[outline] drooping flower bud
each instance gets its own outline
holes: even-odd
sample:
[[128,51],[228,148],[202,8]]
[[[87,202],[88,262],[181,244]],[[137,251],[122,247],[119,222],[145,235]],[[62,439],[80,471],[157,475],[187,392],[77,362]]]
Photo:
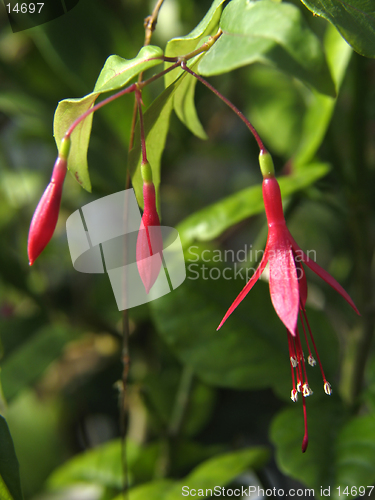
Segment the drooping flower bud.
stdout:
[[155,187],[152,181],[152,171],[148,162],[143,164],[141,168],[143,181],[144,210],[141,224],[137,239],[136,256],[138,270],[147,294],[148,294],[155,282],[161,269],[163,244],[159,218],[156,207],[156,200]]
[[29,230],[28,243],[28,250],[29,264],[31,266],[47,245],[52,237],[57,223],[61,200],[63,185],[67,170],[67,159],[70,147],[70,138],[64,138],[59,154],[54,166],[51,179],[38,204],[33,216]]

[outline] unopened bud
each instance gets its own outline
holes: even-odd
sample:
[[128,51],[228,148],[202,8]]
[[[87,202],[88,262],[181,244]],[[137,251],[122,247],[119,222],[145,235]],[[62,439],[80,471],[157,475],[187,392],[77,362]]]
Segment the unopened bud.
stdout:
[[159,217],[156,208],[156,203],[155,188],[153,183],[145,181],[143,186],[144,206],[144,211],[140,228],[138,235],[136,249],[136,257],[138,270],[147,294],[148,294],[155,282],[159,274],[162,263],[162,259],[163,243]]
[[59,155],[55,163],[51,179],[38,204],[31,221],[28,239],[28,251],[29,263],[31,266],[41,253],[49,242],[54,232],[57,223],[61,201],[63,185],[67,170],[67,159]]

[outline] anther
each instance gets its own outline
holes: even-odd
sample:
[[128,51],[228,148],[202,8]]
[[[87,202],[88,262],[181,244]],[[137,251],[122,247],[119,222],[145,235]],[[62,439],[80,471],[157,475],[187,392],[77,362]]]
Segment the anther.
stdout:
[[304,397],[307,397],[313,394],[313,392],[310,387],[309,387],[307,383],[305,383],[302,388],[303,390],[302,392]]
[[290,359],[291,364],[293,368],[296,368],[298,364],[298,362],[296,356],[291,356]]
[[308,362],[310,366],[314,366],[316,365],[316,361],[314,357],[310,354],[308,357]]
[[298,400],[298,393],[296,389],[292,389],[291,392],[291,399],[293,402],[297,402]]
[[300,392],[301,392],[301,385],[302,385],[300,381],[297,383],[297,391]]
[[325,381],[324,384],[324,390],[327,395],[331,395],[332,394],[332,390],[331,386],[329,382]]

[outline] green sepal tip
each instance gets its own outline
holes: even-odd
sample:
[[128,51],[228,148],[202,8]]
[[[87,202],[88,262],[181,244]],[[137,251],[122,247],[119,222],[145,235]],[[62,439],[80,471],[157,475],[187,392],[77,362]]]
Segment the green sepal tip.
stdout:
[[59,157],[64,159],[67,160],[68,158],[69,153],[71,144],[71,140],[69,136],[64,136],[64,138],[62,139],[60,148],[59,153]]
[[268,151],[263,150],[259,155],[259,161],[261,172],[263,176],[263,178],[267,178],[274,177],[275,173],[273,161],[271,156],[268,152]]
[[146,163],[142,163],[141,168],[141,172],[142,178],[145,183],[152,183],[153,180],[152,171],[150,164],[147,162]]

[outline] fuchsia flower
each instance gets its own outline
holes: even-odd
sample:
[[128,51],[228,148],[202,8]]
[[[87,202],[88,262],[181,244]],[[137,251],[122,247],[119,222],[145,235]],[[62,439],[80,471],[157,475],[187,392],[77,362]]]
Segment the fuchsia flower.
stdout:
[[218,328],[219,330],[229,316],[251,290],[269,262],[269,281],[271,300],[277,314],[286,327],[287,331],[293,386],[291,393],[291,398],[295,403],[298,398],[298,392],[302,392],[305,432],[301,450],[305,453],[308,443],[307,423],[305,398],[312,394],[308,381],[300,336],[297,324],[299,315],[303,332],[309,354],[308,363],[313,366],[317,363],[311,353],[307,332],[311,340],[322,375],[324,391],[329,395],[333,392],[325,376],[310,326],[308,322],[305,307],[307,296],[307,283],[304,269],[301,261],[326,282],[343,297],[358,314],[360,314],[351,298],[338,282],[304,253],[290,234],[285,222],[279,185],[275,177],[271,157],[267,152],[262,152],[260,156],[261,169],[264,177],[262,189],[268,225],[268,236],[265,251],[261,261],[256,271],[235,300],[225,315]]
[[156,197],[155,188],[152,179],[152,172],[148,162],[141,165],[142,176],[144,181],[143,186],[144,210],[142,220],[137,239],[136,252],[136,260],[139,273],[147,294],[148,294],[155,282],[160,272],[162,262],[161,258],[163,249],[163,243],[160,222],[156,207]]

